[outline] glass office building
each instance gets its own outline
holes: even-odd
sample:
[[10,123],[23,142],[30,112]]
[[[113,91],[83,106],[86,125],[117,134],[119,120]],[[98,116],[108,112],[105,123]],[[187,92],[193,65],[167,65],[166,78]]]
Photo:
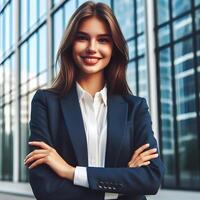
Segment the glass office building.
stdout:
[[[147,99],[155,126],[155,133],[159,143],[161,155],[166,167],[166,171],[162,187],[166,188],[196,190],[200,190],[200,88],[200,0],[103,0],[97,2],[103,2],[111,6],[119,22],[123,33],[128,43],[130,60],[127,71],[127,78],[133,94],[141,96]],[[55,64],[57,51],[62,35],[71,15],[77,7],[85,1],[79,0],[0,0],[0,185],[9,185],[12,191],[12,184],[17,188],[28,184],[27,170],[24,166],[23,161],[28,150],[27,143],[29,135],[30,106],[32,98],[38,88],[48,88],[59,71],[59,66]]]

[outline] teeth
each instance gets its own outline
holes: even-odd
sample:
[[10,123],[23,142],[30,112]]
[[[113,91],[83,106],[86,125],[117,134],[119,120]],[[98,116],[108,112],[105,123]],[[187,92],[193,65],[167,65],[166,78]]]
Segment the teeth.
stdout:
[[94,64],[98,62],[99,59],[95,58],[89,58],[85,57],[84,59],[83,57],[84,61],[86,61],[88,63]]

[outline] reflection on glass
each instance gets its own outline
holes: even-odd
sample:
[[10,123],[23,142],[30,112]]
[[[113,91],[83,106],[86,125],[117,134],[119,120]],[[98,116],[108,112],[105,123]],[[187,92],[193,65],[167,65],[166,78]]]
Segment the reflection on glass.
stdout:
[[186,1],[180,0],[173,0],[172,3],[173,17],[175,17],[191,9],[191,1],[189,0],[184,0]]
[[138,94],[137,93],[136,82],[136,71],[135,62],[130,62],[128,65],[127,71],[126,76],[127,74],[127,80],[131,90],[134,95]]
[[25,44],[24,42],[20,48],[20,71],[21,75],[20,82],[23,83],[27,81],[28,77],[28,71],[27,56],[27,44],[25,41]]
[[173,25],[174,37],[176,39],[178,39],[190,33],[191,33],[192,29],[192,19],[191,15],[187,15],[183,17],[182,17],[179,19],[175,21],[174,21]]
[[[3,159],[3,132],[4,134],[3,127],[3,106],[2,108],[3,102],[3,80],[4,82],[3,77],[4,77],[3,74],[3,67],[4,66],[0,65],[0,77],[2,77],[2,79],[0,79],[0,160],[2,161]],[[3,167],[3,163],[4,162],[0,162],[0,180],[2,180],[3,176],[2,171]]]
[[3,24],[3,15],[0,15],[0,36],[1,34],[0,41],[0,61],[1,63],[3,52],[4,54],[4,47],[3,42],[5,41],[4,38],[4,33],[3,29],[4,31]]
[[37,73],[37,58],[38,60],[37,55],[37,33],[36,33],[32,36],[31,37],[29,41],[29,50],[28,48],[29,52],[29,78],[35,77]]
[[174,137],[174,130],[173,125],[174,121],[173,114],[173,103],[172,90],[171,57],[171,53],[170,49],[164,49],[160,52],[159,56],[160,76],[159,80],[160,80],[161,107],[161,111],[162,129],[161,127],[162,133],[162,143],[163,149],[162,147],[163,160],[166,166],[166,171],[164,177],[164,184],[171,185],[175,185],[176,181],[175,172],[175,159],[174,154],[175,156]]
[[28,130],[28,105],[27,96],[23,96],[20,100],[20,154],[19,167],[20,175],[19,180],[23,182],[26,181],[27,181],[27,170],[23,163],[23,161],[25,157],[26,156],[28,151],[27,152]]
[[129,54],[129,59],[131,59],[135,58],[135,40],[132,40],[128,42]]
[[195,6],[200,5],[200,0],[195,0],[195,5],[197,5]]
[[170,39],[169,37],[170,33],[169,29],[169,25],[167,25],[163,27],[158,30],[159,46],[161,46],[169,43]]
[[10,42],[11,44],[10,37],[11,31],[10,27],[11,29],[11,23],[10,25],[11,20],[10,15],[11,15],[10,10],[10,5],[11,4],[7,5],[4,11],[5,15],[5,37],[6,35],[5,44],[5,51],[9,49],[10,47]]
[[67,1],[67,3],[65,5],[64,9],[65,13],[64,11],[65,19],[65,25],[66,27],[68,23],[70,18],[72,15],[76,7],[76,1],[70,0],[72,1]]
[[195,16],[196,30],[199,30],[200,28],[200,9],[198,9],[197,11],[196,9]]
[[39,0],[39,18],[44,17],[42,16],[46,15],[47,7],[47,1],[45,0]]
[[[58,49],[58,47],[60,43],[61,37],[62,39],[63,29],[63,10],[61,9],[59,10],[54,14],[53,19],[53,45],[54,63],[55,65],[57,51]],[[58,71],[58,66],[55,66],[54,68],[55,72],[54,70],[54,75],[55,77]]]
[[158,24],[161,24],[169,20],[169,0],[158,0],[156,1],[157,9],[157,16]]
[[29,2],[29,28],[30,28],[36,23],[37,19],[37,2],[39,1],[35,0],[28,0]]
[[138,42],[137,46],[138,54],[139,55],[145,54],[145,47],[146,49],[145,40],[145,35],[143,34],[141,35],[137,38]]
[[28,1],[26,0],[20,0],[20,31],[22,36],[25,32],[26,32],[28,28],[27,29],[28,25],[27,21],[28,19],[27,20],[28,16],[27,15],[28,9],[27,5]]
[[143,33],[145,28],[145,18],[144,7],[145,3],[144,0],[137,0],[137,10],[136,8],[137,16],[137,31],[138,35],[139,33]]
[[[54,6],[55,6],[59,3],[60,3],[61,0],[54,0],[52,1]],[[71,1],[72,1],[73,0],[71,0]]]
[[200,169],[199,163],[198,152],[198,138],[196,113],[195,100],[196,102],[195,91],[195,85],[193,59],[193,54],[192,39],[190,39],[179,43],[175,45],[175,71],[176,91],[177,119],[178,139],[178,143],[179,147],[178,148],[180,168],[180,184],[184,187],[188,187],[192,184],[194,188],[200,186],[200,173],[199,169]]
[[147,85],[148,79],[147,72],[147,68],[145,60],[145,58],[143,57],[139,59],[138,62],[138,68],[139,84],[139,91],[138,95],[143,97],[146,98],[147,102],[148,100],[148,83]]
[[11,181],[12,180],[12,176],[13,158],[13,149],[12,151],[13,143],[12,145],[13,140],[11,132],[11,126],[10,128],[11,123],[10,114],[10,105],[8,104],[7,103],[4,107],[4,116],[3,114],[4,122],[4,132],[3,149],[3,180],[7,180]]
[[[110,0],[93,0],[93,2],[101,2],[106,4],[110,6]],[[78,0],[78,5],[80,5],[87,1],[88,0]]]
[[17,77],[16,74],[16,70],[15,59],[14,61],[15,54],[13,54],[11,58],[11,78],[10,76],[11,82],[11,95],[10,93],[11,100],[14,100],[16,97],[16,93],[17,83],[16,85],[17,79],[16,81]]
[[38,78],[39,80],[39,87],[41,87],[46,84],[47,84],[47,71],[46,71],[42,73],[41,73]]
[[129,38],[134,36],[134,1],[130,0],[122,1],[124,0],[114,1],[114,8],[115,14],[119,23],[123,33],[125,37],[125,38]]
[[5,94],[9,93],[10,89],[10,77],[11,73],[10,70],[11,62],[10,64],[10,59],[8,59],[5,61],[4,68],[5,81],[4,84]]
[[47,69],[47,29],[45,24],[44,26],[41,26],[43,27],[39,29],[39,50],[38,48],[39,52],[39,73]]

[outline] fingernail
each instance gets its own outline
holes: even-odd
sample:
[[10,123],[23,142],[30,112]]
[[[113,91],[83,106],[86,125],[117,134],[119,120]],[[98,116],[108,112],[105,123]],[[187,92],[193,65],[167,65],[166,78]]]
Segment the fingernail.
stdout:
[[150,144],[148,143],[146,144],[147,148]]

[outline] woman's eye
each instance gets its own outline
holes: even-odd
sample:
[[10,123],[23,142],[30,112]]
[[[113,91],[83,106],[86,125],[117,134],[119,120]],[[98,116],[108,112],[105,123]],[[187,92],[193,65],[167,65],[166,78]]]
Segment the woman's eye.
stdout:
[[84,36],[77,36],[76,39],[82,41],[86,40],[88,39]]
[[106,38],[100,38],[99,41],[101,43],[108,43],[110,40]]

